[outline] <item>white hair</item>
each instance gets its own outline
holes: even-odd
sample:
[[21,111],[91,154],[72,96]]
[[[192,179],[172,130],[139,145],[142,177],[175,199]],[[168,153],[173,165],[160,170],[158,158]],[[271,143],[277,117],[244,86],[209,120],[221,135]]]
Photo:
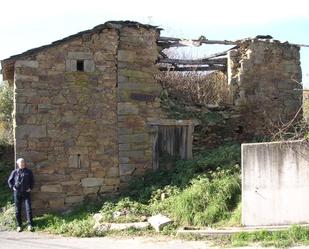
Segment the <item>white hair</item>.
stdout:
[[17,166],[18,164],[19,166],[22,161],[26,161],[22,158],[18,158],[20,159],[17,159],[16,164],[17,162]]

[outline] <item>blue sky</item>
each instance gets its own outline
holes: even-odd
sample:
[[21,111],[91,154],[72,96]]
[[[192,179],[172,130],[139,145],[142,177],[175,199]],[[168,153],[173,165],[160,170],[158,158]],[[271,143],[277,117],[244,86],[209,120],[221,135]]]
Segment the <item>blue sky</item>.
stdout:
[[[35,47],[47,44],[53,41],[92,27],[110,20],[133,20],[160,26],[163,30],[161,35],[197,39],[201,34],[210,39],[223,39],[234,40],[249,37],[253,37],[259,34],[270,34],[276,39],[293,43],[309,44],[309,17],[308,4],[306,0],[281,1],[267,0],[252,1],[248,0],[237,0],[231,1],[227,0],[215,1],[202,0],[182,1],[165,0],[147,1],[133,0],[127,1],[83,0],[55,0],[51,1],[37,0],[9,0],[1,3],[0,44],[0,60]],[[301,48],[301,60],[303,75],[303,85],[309,89],[309,48]],[[202,56],[211,53],[219,47],[224,50],[223,46],[208,46],[200,49],[189,49],[188,53],[198,56]]]

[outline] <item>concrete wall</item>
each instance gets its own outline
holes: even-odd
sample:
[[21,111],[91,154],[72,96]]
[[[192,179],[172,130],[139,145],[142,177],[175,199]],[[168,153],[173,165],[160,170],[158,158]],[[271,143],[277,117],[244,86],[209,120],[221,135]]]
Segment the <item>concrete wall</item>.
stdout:
[[309,223],[309,161],[308,144],[305,142],[294,141],[285,143],[281,142],[266,143],[246,144],[242,144],[242,222],[244,226],[280,225]]

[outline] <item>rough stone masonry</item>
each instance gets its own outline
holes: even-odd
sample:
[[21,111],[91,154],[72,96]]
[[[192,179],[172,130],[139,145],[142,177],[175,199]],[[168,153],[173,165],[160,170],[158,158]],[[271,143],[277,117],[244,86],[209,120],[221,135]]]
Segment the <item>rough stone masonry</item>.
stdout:
[[[35,213],[45,213],[51,211],[61,211],[79,204],[86,199],[117,192],[124,188],[132,176],[144,174],[146,170],[153,169],[153,128],[150,123],[166,119],[167,115],[160,108],[160,94],[163,87],[153,78],[159,71],[156,64],[161,48],[156,44],[161,30],[153,26],[132,22],[123,22],[113,21],[55,42],[49,45],[30,50],[22,54],[11,57],[2,61],[3,77],[14,85],[14,115],[15,157],[24,157],[29,163],[36,177],[36,184],[33,194],[33,207]],[[230,118],[236,119],[243,124],[244,129],[256,134],[265,129],[265,112],[275,118],[292,116],[301,105],[301,92],[292,91],[296,85],[292,78],[301,81],[301,71],[299,61],[299,48],[288,44],[272,43],[256,40],[245,40],[239,47],[232,50],[229,56],[228,75],[234,110]]]

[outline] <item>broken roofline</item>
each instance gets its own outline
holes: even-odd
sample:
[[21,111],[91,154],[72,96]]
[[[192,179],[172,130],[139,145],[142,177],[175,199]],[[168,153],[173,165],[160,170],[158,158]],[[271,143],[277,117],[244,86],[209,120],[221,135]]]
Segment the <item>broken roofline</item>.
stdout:
[[200,46],[203,44],[208,44],[229,45],[238,45],[243,42],[257,39],[260,40],[267,40],[272,42],[285,44],[286,43],[293,46],[304,47],[309,47],[309,45],[305,44],[295,44],[287,42],[281,42],[278,40],[273,39],[273,37],[268,35],[259,35],[253,38],[247,38],[234,41],[228,40],[212,40],[206,39],[203,35],[202,37],[201,35],[199,39],[184,39],[169,37],[159,37],[158,41],[158,45],[160,45],[163,49],[173,47],[195,46]]
[[[105,29],[120,29],[123,27],[131,27],[151,29],[155,29],[159,31],[162,29],[152,25],[139,23],[134,21],[108,21],[103,24],[98,25],[91,29],[79,32],[59,40],[55,41],[50,44],[28,50],[24,52],[10,57],[5,59],[1,60],[2,65],[20,58],[32,55],[45,49],[51,47],[55,46],[78,37],[90,35],[101,31]],[[203,44],[210,44],[233,45],[238,45],[239,43],[244,41],[258,38],[259,39],[264,39],[268,40],[273,38],[270,36],[258,36],[255,38],[249,38],[241,40],[234,41],[226,40],[211,40],[207,39],[202,35],[198,40],[190,39],[184,39],[169,37],[159,37],[157,42],[159,46],[163,49],[171,47],[194,46],[200,46]],[[303,47],[309,47],[309,45],[303,44],[288,44]],[[279,43],[281,42],[277,40],[272,40]]]
[[[98,33],[105,29],[116,29],[118,30],[124,27],[130,27],[151,29],[155,29],[159,31],[162,29],[155,26],[146,24],[142,24],[137,22],[131,21],[109,21],[105,23],[96,26],[92,29],[83,31],[56,41],[50,44],[39,47],[32,49],[20,54],[14,55],[8,58],[1,61],[2,67],[2,72],[5,80],[7,74],[14,75],[14,65],[16,60],[31,56],[43,50],[60,44],[67,41],[74,39],[78,37],[87,37],[95,33]],[[203,44],[213,44],[232,45],[236,45],[247,40],[253,40],[251,38],[240,40],[235,41],[223,40],[212,40],[206,39],[203,35],[199,39],[195,40],[181,39],[177,38],[165,37],[159,37],[157,41],[158,46],[162,49],[173,47],[192,46],[200,46]],[[226,55],[228,50],[223,52],[212,55],[203,59],[208,59],[220,56]],[[260,39],[269,40],[273,38],[270,36],[258,36],[254,39]],[[300,47],[309,47],[309,45],[301,44],[293,44],[287,43],[290,45],[294,45]],[[202,68],[200,70],[208,70],[218,65],[210,65],[212,67]],[[191,66],[187,68],[182,68],[181,71],[191,70]],[[271,41],[280,43],[281,41],[273,40]],[[181,64],[191,64],[189,62]],[[161,55],[165,54],[161,51]],[[224,66],[227,63],[223,63]],[[224,67],[220,67],[222,68],[224,71]]]

